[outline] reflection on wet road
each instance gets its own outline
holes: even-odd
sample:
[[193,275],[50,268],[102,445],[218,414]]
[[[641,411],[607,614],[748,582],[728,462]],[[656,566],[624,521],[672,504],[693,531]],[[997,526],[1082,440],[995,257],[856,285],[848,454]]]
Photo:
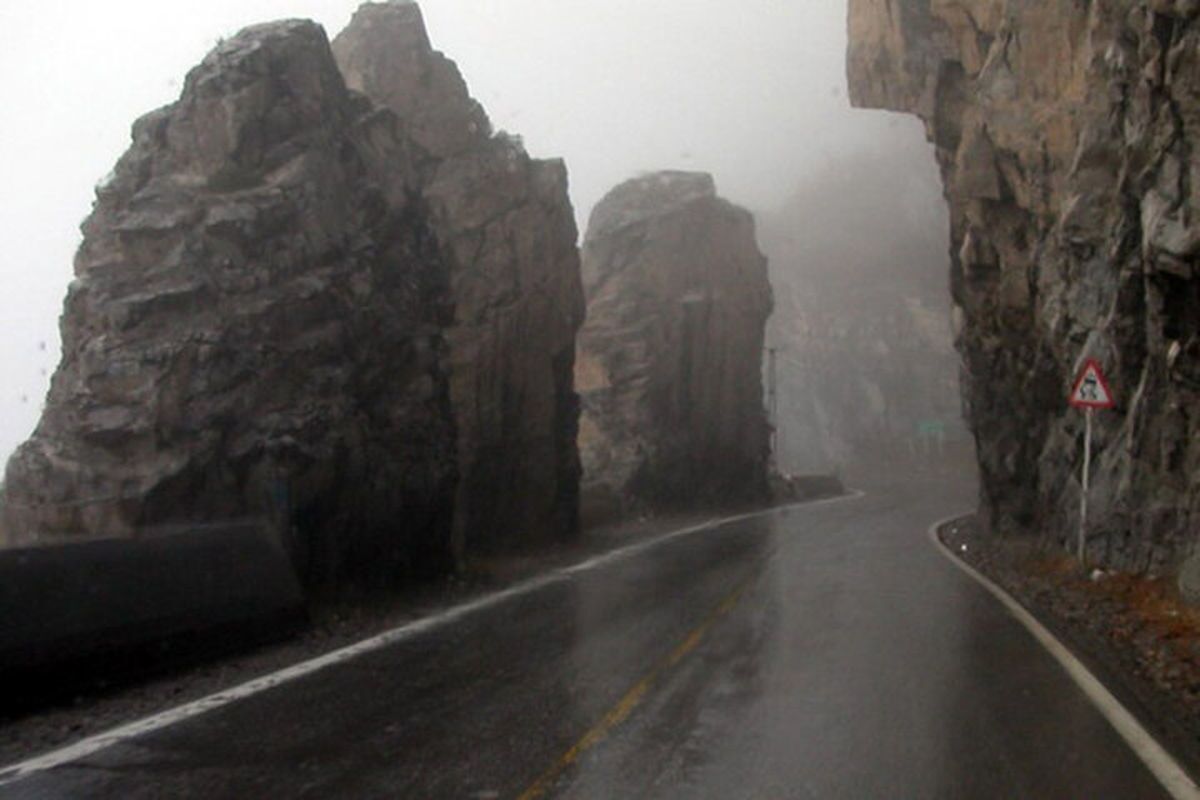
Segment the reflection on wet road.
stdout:
[[0,789],[4,797],[314,797],[817,798],[1162,797],[1158,784],[1046,652],[991,597],[937,555],[925,537],[930,522],[971,506],[970,487],[911,486],[824,505],[792,508],[684,536],[561,579],[379,651]]

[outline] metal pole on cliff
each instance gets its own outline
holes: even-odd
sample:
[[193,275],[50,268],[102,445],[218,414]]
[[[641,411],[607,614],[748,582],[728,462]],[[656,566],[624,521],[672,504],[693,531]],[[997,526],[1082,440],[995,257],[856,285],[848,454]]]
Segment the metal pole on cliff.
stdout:
[[1069,399],[1070,405],[1085,410],[1084,455],[1081,480],[1080,513],[1077,546],[1077,555],[1080,563],[1086,566],[1086,535],[1088,520],[1088,505],[1090,485],[1091,454],[1093,419],[1095,408],[1112,408],[1114,404],[1113,394],[1098,362],[1088,358],[1076,378]]
[[768,346],[767,350],[768,358],[767,382],[768,422],[770,427],[769,454],[769,467],[775,469],[778,465],[777,451],[778,437],[777,390],[777,348]]

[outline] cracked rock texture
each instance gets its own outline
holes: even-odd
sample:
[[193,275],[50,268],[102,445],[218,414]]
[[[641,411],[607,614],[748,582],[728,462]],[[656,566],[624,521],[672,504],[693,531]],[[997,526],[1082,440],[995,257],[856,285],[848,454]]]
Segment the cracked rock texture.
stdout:
[[484,110],[470,96],[453,62],[431,49],[418,6],[407,1],[363,5],[334,42],[334,52],[349,85],[396,114],[415,151],[416,180],[449,274],[454,317],[448,331],[450,394],[457,429],[458,487],[454,522],[456,551],[485,552],[522,543],[564,539],[578,529],[578,400],[571,382],[575,363],[575,337],[584,317],[575,217],[566,190],[564,162],[529,159],[518,138],[492,132]]
[[[572,217],[562,164],[531,161],[513,138],[494,136],[451,62],[431,50],[415,4],[364,7],[339,44],[346,80],[322,29],[311,22],[289,21],[251,27],[219,45],[189,76],[179,101],[136,122],[131,146],[97,194],[62,317],[63,353],[39,427],[7,465],[4,516],[10,544],[86,537],[139,535],[173,526],[249,517],[267,518],[288,538],[310,584],[329,586],[447,569],[464,550],[568,535],[576,529],[575,400],[570,388],[573,336],[581,306]],[[371,49],[356,43],[362,25],[378,16],[382,24],[363,36],[391,43],[377,77],[394,68],[397,93],[410,83],[409,104],[358,92]],[[452,535],[462,519],[479,526],[477,540]]]
[[965,360],[964,397],[978,444],[983,520],[996,533],[1025,531],[1069,542],[1078,520],[1083,416],[1065,405],[1072,378],[1085,355],[1101,360],[1118,396],[1115,410],[1097,412],[1088,537],[1089,558],[1108,565],[1150,573],[1170,570],[1200,539],[1200,161],[1200,4],[1194,0],[1099,0],[1089,3],[1016,0],[850,0],[848,74],[855,104],[918,114],[934,144],[952,216],[951,278],[958,347]]
[[7,529],[14,540],[44,543],[67,538],[139,535],[159,526],[264,516],[296,529],[311,580],[339,582],[374,561],[382,574],[445,564],[455,476],[454,431],[443,364],[444,334],[450,307],[442,259],[420,203],[412,199],[411,155],[394,117],[347,92],[323,31],[313,23],[294,21],[251,27],[220,45],[189,73],[180,100],[137,121],[131,146],[96,196],[62,316],[63,351],[38,428],[11,458],[5,475]]
[[418,6],[410,1],[363,5],[332,45],[347,84],[395,113],[414,150],[415,178],[447,269],[454,318],[446,333],[451,401],[457,430],[457,454],[460,475],[454,521],[456,551],[487,552],[518,544],[566,538],[577,532],[579,462],[576,442],[579,401],[573,389],[575,337],[584,316],[575,220],[567,192],[567,172],[562,160],[531,160],[516,136],[494,134],[482,107],[470,97],[454,63],[431,48]]
[[772,303],[766,260],[757,246],[753,216],[717,196],[711,176],[700,173],[662,172],[633,179],[612,190],[592,211],[581,260],[589,314],[580,335],[576,382],[584,404],[580,424],[580,450],[584,469],[583,504],[588,521],[640,511],[724,505],[762,499],[766,494],[768,434],[763,403],[761,365],[765,323]]

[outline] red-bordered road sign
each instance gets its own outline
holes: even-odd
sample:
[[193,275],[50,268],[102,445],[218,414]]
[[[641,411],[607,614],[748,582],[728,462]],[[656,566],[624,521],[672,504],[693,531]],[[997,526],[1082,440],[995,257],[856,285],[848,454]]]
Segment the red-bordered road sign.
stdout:
[[1079,373],[1076,379],[1069,398],[1070,405],[1080,408],[1111,408],[1115,405],[1114,396],[1099,364],[1095,359],[1088,359]]

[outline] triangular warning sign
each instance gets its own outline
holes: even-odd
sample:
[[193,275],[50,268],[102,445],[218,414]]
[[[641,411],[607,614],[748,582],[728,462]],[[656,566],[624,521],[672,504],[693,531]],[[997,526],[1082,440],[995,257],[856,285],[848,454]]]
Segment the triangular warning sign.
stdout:
[[1113,394],[1098,362],[1089,358],[1076,378],[1069,400],[1072,406],[1084,408],[1110,408],[1114,406]]

